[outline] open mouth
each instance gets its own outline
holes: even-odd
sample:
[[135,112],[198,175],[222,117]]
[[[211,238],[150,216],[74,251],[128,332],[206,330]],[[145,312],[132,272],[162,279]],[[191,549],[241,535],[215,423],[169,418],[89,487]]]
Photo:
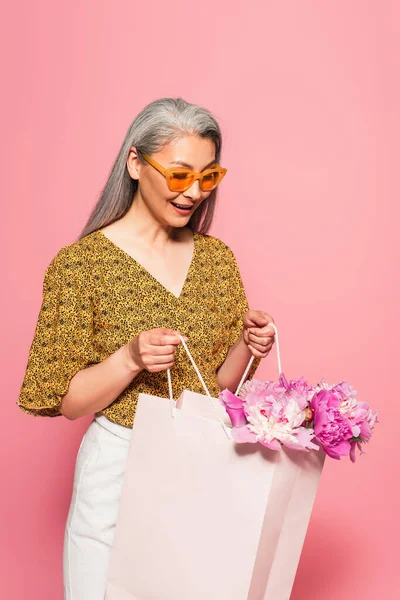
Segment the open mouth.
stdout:
[[184,205],[173,202],[170,203],[179,211],[182,212],[190,212],[190,211],[193,207],[193,205]]

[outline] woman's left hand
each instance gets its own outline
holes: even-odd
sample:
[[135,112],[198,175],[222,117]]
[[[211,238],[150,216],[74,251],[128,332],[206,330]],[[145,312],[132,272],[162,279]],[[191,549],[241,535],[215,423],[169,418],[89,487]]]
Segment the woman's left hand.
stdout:
[[266,312],[258,310],[249,310],[243,317],[243,337],[245,342],[255,357],[265,358],[269,353],[275,340],[275,332],[273,328],[269,326],[269,323],[274,323],[273,318]]

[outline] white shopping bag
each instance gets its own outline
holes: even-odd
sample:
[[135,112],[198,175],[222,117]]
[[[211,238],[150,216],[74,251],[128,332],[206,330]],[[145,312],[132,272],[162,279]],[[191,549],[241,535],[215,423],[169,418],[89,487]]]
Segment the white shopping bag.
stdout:
[[230,437],[229,418],[219,400],[211,398],[185,343],[183,343],[208,395],[185,391],[174,407],[169,371],[170,399],[141,394],[136,413],[108,575],[106,600],[289,600],[325,458],[324,450],[305,452],[284,448],[280,451],[269,450],[260,444],[235,444]]

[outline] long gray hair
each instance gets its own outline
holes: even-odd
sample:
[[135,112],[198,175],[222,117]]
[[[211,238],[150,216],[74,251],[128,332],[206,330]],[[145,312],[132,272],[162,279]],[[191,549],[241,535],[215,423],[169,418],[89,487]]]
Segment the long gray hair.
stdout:
[[[78,240],[91,233],[123,217],[127,212],[132,204],[133,198],[138,188],[138,181],[131,178],[127,169],[126,163],[131,147],[135,146],[140,162],[146,163],[139,153],[146,153],[150,155],[162,149],[166,144],[174,141],[187,134],[195,134],[203,138],[208,138],[214,142],[216,152],[215,159],[219,163],[221,153],[222,139],[220,128],[214,116],[205,108],[188,102],[181,98],[172,98],[164,97],[147,104],[136,117],[130,126],[112,168],[107,181],[94,208]],[[192,230],[207,234],[210,228],[214,212],[218,188],[215,188],[208,197],[191,216],[188,225]]]

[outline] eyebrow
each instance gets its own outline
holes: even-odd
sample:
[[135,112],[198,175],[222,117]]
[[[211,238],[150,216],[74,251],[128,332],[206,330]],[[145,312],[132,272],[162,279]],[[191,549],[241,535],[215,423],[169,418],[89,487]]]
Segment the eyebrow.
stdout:
[[[179,160],[177,161],[173,161],[170,163],[168,164],[177,164],[193,169],[193,166],[183,161],[179,161]],[[202,170],[202,171],[213,165],[217,164],[217,160],[213,160],[205,166]]]

